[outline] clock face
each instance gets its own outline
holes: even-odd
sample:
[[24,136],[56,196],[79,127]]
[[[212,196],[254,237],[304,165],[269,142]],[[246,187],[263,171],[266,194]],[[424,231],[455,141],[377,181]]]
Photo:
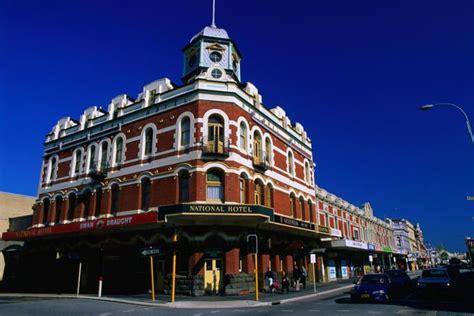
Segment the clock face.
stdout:
[[217,63],[221,61],[222,57],[221,53],[214,51],[210,53],[209,57],[212,62]]
[[195,66],[197,61],[197,57],[196,55],[192,55],[189,59],[188,64],[190,68],[194,67]]
[[213,69],[211,72],[211,76],[216,79],[217,79],[221,78],[222,74],[221,70],[217,69]]

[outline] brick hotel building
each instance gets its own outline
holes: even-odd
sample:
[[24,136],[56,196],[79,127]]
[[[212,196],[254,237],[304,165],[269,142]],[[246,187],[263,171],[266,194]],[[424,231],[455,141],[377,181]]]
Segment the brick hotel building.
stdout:
[[24,250],[9,254],[17,265],[10,278],[15,289],[29,291],[75,291],[78,261],[82,263],[81,292],[97,293],[98,278],[103,278],[104,293],[142,293],[149,289],[150,272],[147,258],[140,256],[140,249],[152,246],[161,251],[155,258],[156,290],[168,293],[170,288],[171,253],[177,251],[177,292],[193,295],[209,293],[241,294],[253,290],[254,258],[247,253],[247,234],[259,234],[259,272],[264,273],[269,268],[277,272],[286,271],[291,274],[295,264],[308,266],[311,250],[324,248],[333,249],[317,257],[317,277],[322,280],[333,280],[332,265],[337,269],[337,277],[346,277],[359,267],[368,266],[368,239],[373,237],[379,251],[391,245],[388,225],[370,214],[315,186],[312,144],[303,126],[292,122],[281,107],[266,108],[255,85],[241,82],[241,52],[224,29],[210,26],[195,35],[183,49],[184,68],[181,86],[165,78],[147,84],[135,100],[125,94],[113,98],[106,111],[96,107],[87,108],[78,121],[67,117],[60,119],[46,138],[38,197],[33,209],[32,228],[4,233],[3,240],[25,240]]

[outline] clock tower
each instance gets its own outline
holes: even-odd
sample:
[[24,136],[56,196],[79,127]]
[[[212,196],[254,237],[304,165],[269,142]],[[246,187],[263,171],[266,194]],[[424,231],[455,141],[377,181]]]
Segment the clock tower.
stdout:
[[184,58],[183,76],[182,79],[185,84],[195,79],[206,79],[216,81],[235,81],[240,83],[240,69],[241,55],[234,42],[229,37],[226,30],[217,27],[213,22],[211,26],[207,26],[190,40],[189,44],[183,48]]

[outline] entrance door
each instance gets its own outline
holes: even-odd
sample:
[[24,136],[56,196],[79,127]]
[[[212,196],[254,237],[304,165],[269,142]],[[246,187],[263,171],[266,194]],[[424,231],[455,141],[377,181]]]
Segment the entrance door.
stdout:
[[156,265],[155,282],[155,287],[156,291],[160,292],[164,291],[164,287],[165,267],[165,260],[160,259],[156,261]]
[[223,282],[222,259],[212,258],[214,259],[206,259],[205,266],[205,273],[204,277],[205,289],[206,293],[211,294],[218,294],[223,288],[222,284]]

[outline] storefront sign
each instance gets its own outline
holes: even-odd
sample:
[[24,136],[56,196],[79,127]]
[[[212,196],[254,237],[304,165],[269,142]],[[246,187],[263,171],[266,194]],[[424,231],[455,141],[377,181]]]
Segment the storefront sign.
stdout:
[[367,246],[368,246],[368,250],[371,251],[375,251],[375,249],[376,249],[374,244],[368,243]]
[[309,223],[294,219],[278,215],[274,215],[274,221],[279,223],[295,227],[313,230],[315,229],[315,225],[311,223]]
[[329,279],[335,279],[337,278],[336,271],[335,260],[328,260],[329,277]]
[[273,211],[272,209],[257,205],[237,205],[215,204],[179,204],[175,205],[171,205],[165,206],[159,208],[159,219],[163,221],[166,215],[182,213],[209,214],[260,214],[265,215],[269,217],[273,220]]
[[393,248],[389,247],[386,246],[382,248],[382,250],[383,252],[392,253],[392,249]]
[[30,238],[46,236],[52,235],[85,231],[95,231],[123,227],[127,226],[153,223],[157,222],[158,216],[156,212],[149,212],[147,213],[99,219],[90,221],[79,222],[67,224],[58,224],[58,225],[41,228],[34,228],[26,230],[7,232],[3,233],[2,238],[4,240],[22,240]]
[[329,234],[330,231],[328,227],[319,225],[318,228],[318,232],[322,233]]
[[375,250],[377,251],[381,251],[381,249],[380,245],[376,244],[375,246]]
[[340,237],[342,237],[342,233],[341,230],[333,228],[331,228],[330,231],[331,236]]
[[345,260],[341,260],[341,274],[342,278],[348,278],[348,274],[346,261]]
[[342,239],[340,240],[332,241],[331,244],[332,247],[336,248],[340,247],[341,248],[347,247],[345,248],[353,248],[367,250],[367,243],[356,241],[346,239]]
[[158,255],[160,254],[160,250],[159,248],[155,248],[152,247],[148,248],[144,248],[140,250],[140,255],[146,257]]

